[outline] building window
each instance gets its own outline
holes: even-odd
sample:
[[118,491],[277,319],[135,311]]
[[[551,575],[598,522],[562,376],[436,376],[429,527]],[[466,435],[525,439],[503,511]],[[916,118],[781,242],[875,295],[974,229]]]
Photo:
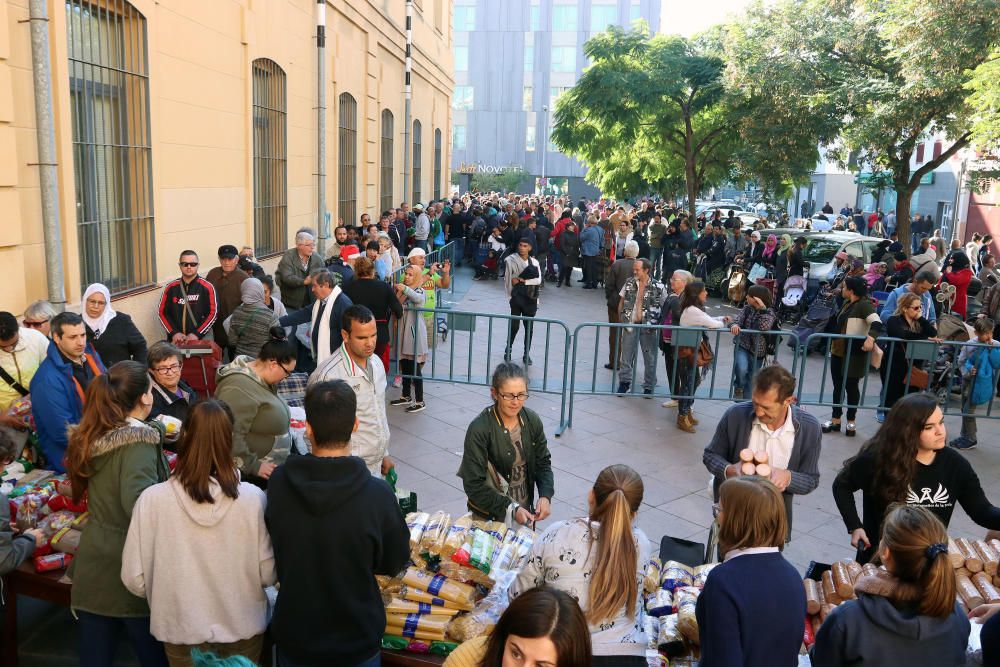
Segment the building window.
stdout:
[[474,86],[455,86],[454,93],[452,108],[456,110],[469,110],[473,108],[474,100]]
[[127,2],[106,3],[83,0],[66,1],[74,171],[76,190],[77,226],[81,279],[84,285],[100,281],[116,294],[154,284],[154,221],[149,112],[149,85],[145,18]]
[[473,31],[475,27],[475,6],[470,6],[456,5],[453,10],[453,31],[458,32],[464,32]]
[[455,46],[454,48],[455,72],[463,71],[468,71],[469,67],[469,48],[466,46]]
[[441,199],[442,169],[443,154],[442,139],[442,133],[440,129],[435,129],[434,134],[434,199]]
[[453,150],[466,150],[466,126],[457,124],[453,126]]
[[526,151],[536,151],[536,127],[529,124],[526,128]]
[[557,99],[564,93],[571,89],[569,87],[551,87],[550,90],[549,109],[554,113],[556,106]]
[[539,0],[532,0],[529,11],[529,29],[533,32],[541,31],[541,9]]
[[287,136],[286,87],[285,72],[274,62],[267,59],[257,59],[252,64],[253,84],[254,191],[254,239],[255,255],[264,256],[282,251],[287,247],[287,161],[286,140]]
[[531,111],[533,107],[533,86],[525,86],[523,89],[523,111]]
[[618,23],[618,8],[617,3],[613,4],[594,4],[591,8],[591,22],[590,29],[592,33],[604,32],[610,25]]
[[422,201],[422,192],[421,188],[422,172],[422,125],[419,120],[414,120],[413,125],[412,156],[412,192],[413,202],[417,203]]
[[529,72],[534,72],[534,45],[530,45],[525,47],[524,54],[524,71]]
[[924,161],[924,154],[925,148],[923,143],[919,143],[916,148],[916,155],[915,159],[917,164],[922,164]]
[[342,93],[339,97],[339,129],[338,133],[339,147],[338,206],[338,215],[348,225],[357,225],[357,101],[348,93]]
[[381,138],[381,153],[380,157],[381,175],[380,206],[381,211],[385,211],[393,207],[393,187],[394,119],[391,110],[384,109],[381,116],[382,133]]
[[552,49],[552,54],[551,71],[558,72],[576,72],[576,46],[554,46]]
[[575,3],[572,5],[554,5],[552,8],[552,30],[556,31],[573,32],[578,30],[578,8]]
[[641,10],[640,3],[635,1],[631,3],[630,8],[629,20],[630,22],[638,20],[641,18]]

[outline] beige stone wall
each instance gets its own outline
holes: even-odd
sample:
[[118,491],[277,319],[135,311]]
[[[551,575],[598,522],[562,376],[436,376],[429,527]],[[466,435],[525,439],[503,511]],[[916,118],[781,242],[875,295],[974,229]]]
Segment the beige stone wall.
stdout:
[[[206,272],[214,263],[215,250],[222,243],[251,244],[253,239],[251,64],[256,58],[270,58],[285,71],[287,90],[287,204],[289,244],[299,226],[316,227],[316,89],[315,4],[310,0],[132,0],[132,5],[146,17],[155,226],[155,274],[158,285],[175,277],[178,252],[191,246],[201,254]],[[326,201],[333,220],[338,218],[338,95],[349,91],[358,102],[358,211],[378,216],[380,115],[386,107],[395,115],[394,203],[403,199],[405,4],[400,0],[339,0],[327,4],[327,120]],[[6,275],[0,283],[0,309],[20,313],[31,300],[47,298],[37,168],[27,0],[0,0],[0,263]],[[422,191],[425,201],[433,195],[434,129],[443,132],[442,194],[447,193],[451,129],[450,103],[453,86],[450,0],[417,0],[414,21],[413,118],[423,124]],[[65,3],[52,0],[49,7],[65,280],[70,308],[78,309],[82,290],[77,242]],[[148,337],[162,333],[154,315],[159,290],[115,299],[115,308],[131,313]]]

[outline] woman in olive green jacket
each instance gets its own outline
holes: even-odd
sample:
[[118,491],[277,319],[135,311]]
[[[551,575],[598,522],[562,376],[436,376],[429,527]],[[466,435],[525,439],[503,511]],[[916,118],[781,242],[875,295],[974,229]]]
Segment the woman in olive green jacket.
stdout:
[[[523,406],[528,394],[528,379],[523,367],[505,361],[493,373],[491,393],[495,402],[474,419],[466,433],[463,458],[458,473],[468,498],[468,507],[477,517],[526,525],[549,517],[554,488],[551,460],[542,423],[538,415]],[[535,503],[535,488],[538,492],[537,507]]]
[[145,667],[167,665],[162,645],[149,632],[149,609],[146,600],[135,596],[126,589],[120,578],[122,554],[134,504],[145,489],[168,478],[169,470],[162,451],[162,430],[143,422],[153,405],[151,380],[143,364],[133,361],[122,361],[111,367],[107,374],[96,378],[88,385],[82,420],[70,430],[67,452],[67,468],[77,500],[87,491],[89,520],[68,573],[72,580],[71,607],[79,621],[81,665],[114,665],[118,634],[124,629],[140,663]]

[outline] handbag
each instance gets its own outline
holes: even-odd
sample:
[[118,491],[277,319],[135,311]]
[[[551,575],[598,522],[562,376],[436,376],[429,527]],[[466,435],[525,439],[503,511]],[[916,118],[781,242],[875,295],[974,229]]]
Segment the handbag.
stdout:
[[697,348],[696,363],[699,368],[710,365],[714,358],[714,354],[710,344],[704,337],[699,343],[698,348],[690,347],[681,347],[677,348],[677,357],[683,359],[687,359],[695,356],[695,351]]
[[752,267],[748,275],[748,282],[755,285],[757,279],[765,278],[767,273],[766,267],[763,264],[759,263]]
[[909,370],[904,381],[907,386],[914,388],[923,390],[928,388],[929,384],[929,376],[928,372],[916,366],[912,366]]

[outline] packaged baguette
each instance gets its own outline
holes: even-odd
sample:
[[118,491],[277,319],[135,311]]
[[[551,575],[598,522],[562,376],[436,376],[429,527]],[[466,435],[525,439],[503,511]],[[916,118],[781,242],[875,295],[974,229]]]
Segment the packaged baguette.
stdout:
[[386,613],[399,614],[426,614],[450,617],[457,615],[461,611],[456,609],[452,609],[424,602],[418,602],[406,600],[398,598],[393,598],[385,605]]
[[699,566],[693,569],[692,585],[698,588],[703,588],[710,572],[719,564],[713,563]]
[[646,565],[644,572],[644,593],[653,595],[660,586],[660,575],[662,566],[658,556],[653,556]]
[[411,567],[406,570],[403,579],[403,583],[409,586],[423,590],[436,597],[472,607],[475,600],[475,589],[471,586],[452,581],[441,575],[437,575]]
[[399,591],[399,596],[404,600],[428,604],[458,611],[470,611],[474,605],[452,602],[432,595],[420,589],[409,587],[404,584]]
[[657,643],[659,650],[666,654],[670,659],[684,654],[686,650],[684,638],[679,628],[679,619],[677,614],[660,617],[660,622]]
[[985,603],[995,603],[1000,602],[1000,591],[993,585],[991,577],[984,572],[980,572],[972,576],[972,581],[975,586],[981,595]]
[[451,514],[442,511],[438,511],[431,515],[424,530],[420,539],[420,551],[423,553],[434,553],[432,549],[442,543],[451,523]]
[[495,551],[490,566],[490,571],[501,569],[505,570],[512,569],[516,554],[518,533],[513,530],[508,531],[502,544],[499,545]]
[[[465,540],[467,534],[472,528],[474,522],[470,513],[460,517],[454,521],[448,529],[443,543],[436,555],[440,555],[444,559],[451,559],[452,555],[461,548]],[[433,546],[431,552],[435,553]]]
[[693,587],[684,587],[675,590],[675,607],[677,611],[677,622],[678,628],[683,636],[696,644],[700,644],[699,632],[695,613],[698,597],[700,590]]
[[654,617],[660,617],[669,615],[673,612],[674,602],[674,597],[671,591],[664,589],[657,589],[656,592],[649,597],[646,604],[646,609],[649,616]]
[[673,591],[678,588],[693,585],[693,572],[691,568],[677,561],[668,561],[663,564],[661,572],[660,583],[660,587],[667,590]]
[[515,558],[513,563],[511,569],[516,570],[520,570],[525,564],[533,546],[536,533],[531,529],[527,527],[520,527],[517,531]]
[[475,522],[474,525],[480,529],[492,535],[495,541],[502,543],[506,535],[507,530],[506,526],[503,522],[495,521],[484,521],[480,522]]
[[406,522],[410,535],[409,541],[411,549],[415,549],[419,546],[422,535],[427,526],[431,516],[425,512],[414,512],[406,515]]
[[[441,616],[417,614],[404,614],[386,613],[386,633],[411,638],[435,640],[443,640],[450,618],[445,616]],[[419,631],[421,636],[416,636]]]

